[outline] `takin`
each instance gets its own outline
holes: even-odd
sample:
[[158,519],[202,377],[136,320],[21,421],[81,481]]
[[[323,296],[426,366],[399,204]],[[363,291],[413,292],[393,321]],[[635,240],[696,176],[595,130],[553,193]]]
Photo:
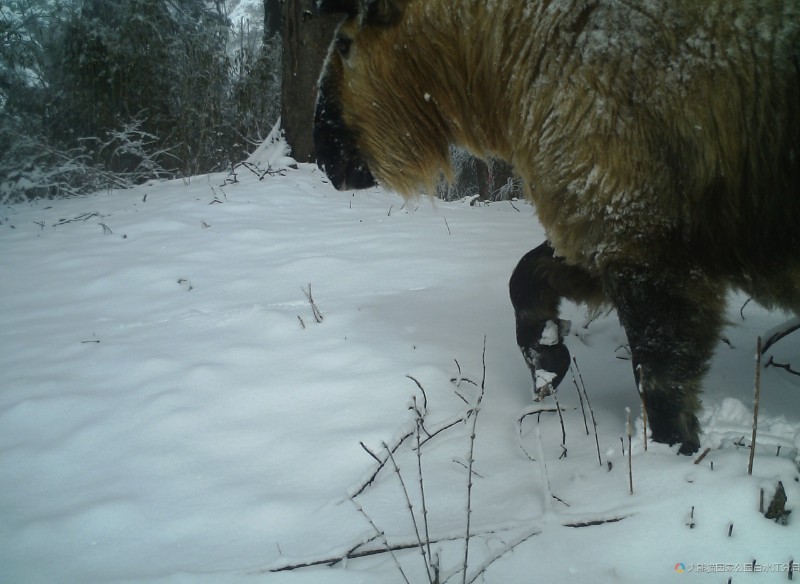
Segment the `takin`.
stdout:
[[508,160],[522,179],[549,240],[522,257],[509,282],[519,344],[539,396],[555,389],[571,363],[564,339],[567,324],[559,318],[560,299],[615,308],[629,342],[637,387],[642,391],[653,439],[690,454],[698,450],[701,383],[722,329],[727,289],[738,288],[765,306],[800,313],[800,1],[791,0],[318,0],[318,10],[346,14],[335,35],[320,79],[314,130],[318,163],[337,189],[360,189],[379,183],[406,196],[429,191],[439,178],[451,176],[449,151],[455,144],[477,155]]

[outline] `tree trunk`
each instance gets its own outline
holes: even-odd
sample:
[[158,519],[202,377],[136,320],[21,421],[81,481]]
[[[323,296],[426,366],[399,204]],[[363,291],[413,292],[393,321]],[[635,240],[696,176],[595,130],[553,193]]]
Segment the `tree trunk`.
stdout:
[[283,55],[282,124],[287,142],[291,148],[293,157],[300,162],[310,162],[315,160],[312,131],[318,79],[334,30],[341,18],[336,15],[317,15],[314,6],[314,0],[282,0]]
[[280,33],[282,22],[281,14],[282,10],[282,0],[263,0],[264,8],[264,44],[271,40],[275,35]]

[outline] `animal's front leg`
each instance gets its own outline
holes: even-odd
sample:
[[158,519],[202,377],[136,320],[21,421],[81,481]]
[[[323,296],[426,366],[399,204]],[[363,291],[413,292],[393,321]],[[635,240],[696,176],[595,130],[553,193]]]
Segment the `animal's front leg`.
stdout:
[[697,416],[700,405],[701,383],[721,329],[724,296],[720,287],[685,262],[666,261],[653,263],[651,268],[623,266],[608,271],[605,278],[605,288],[614,303],[630,344],[636,381],[639,387],[640,373],[643,378],[642,388],[653,441],[669,444],[681,443],[680,454],[692,454],[699,449],[699,427]]
[[553,247],[547,242],[525,254],[514,270],[509,285],[511,300],[515,310],[517,343],[531,372],[535,400],[554,392],[563,379],[570,365],[570,355],[563,338],[569,330],[569,322],[559,319],[559,307],[562,296],[578,302],[602,303],[604,298],[600,281],[581,268],[569,265],[561,258],[555,257]]

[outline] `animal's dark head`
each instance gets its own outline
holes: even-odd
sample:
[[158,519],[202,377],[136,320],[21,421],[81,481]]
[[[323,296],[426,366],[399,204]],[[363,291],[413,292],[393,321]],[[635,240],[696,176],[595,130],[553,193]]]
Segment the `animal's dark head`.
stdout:
[[317,163],[338,190],[367,188],[379,182],[410,196],[427,186],[431,174],[438,178],[442,161],[448,161],[448,143],[441,128],[435,128],[438,119],[429,95],[420,87],[418,63],[426,58],[418,52],[420,40],[409,35],[407,13],[425,5],[419,0],[317,0],[317,9],[323,13],[343,13],[346,17],[335,33],[320,79],[315,115],[314,134]]

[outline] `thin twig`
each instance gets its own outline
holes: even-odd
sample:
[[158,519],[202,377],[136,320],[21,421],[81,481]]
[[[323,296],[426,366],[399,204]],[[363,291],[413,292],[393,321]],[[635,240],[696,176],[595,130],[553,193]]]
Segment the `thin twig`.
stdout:
[[329,562],[328,566],[332,567],[334,566],[344,559],[349,558],[358,553],[359,548],[368,544],[380,538],[379,534],[375,534],[365,540],[354,545],[344,554],[342,558]]
[[699,464],[707,455],[710,451],[712,449],[708,446],[694,462],[695,465]]
[[[386,458],[379,462],[379,463],[369,478],[365,480],[363,484],[356,490],[350,494],[351,499],[357,497],[367,489],[375,480],[380,472],[390,460],[387,456]],[[392,449],[392,453],[396,451],[404,441],[413,435],[413,431],[410,431],[399,439]]]
[[416,425],[416,452],[418,469],[419,485],[423,517],[423,524],[425,535],[425,542],[427,550],[428,565],[430,569],[428,573],[430,581],[433,583],[438,580],[438,563],[434,561],[430,545],[430,537],[427,506],[424,485],[421,456],[420,430],[423,426],[422,419],[423,415],[416,408],[416,398],[414,398],[415,410],[417,412]]
[[603,464],[600,451],[596,420],[588,395],[585,384],[583,380],[582,375],[578,366],[577,361],[573,356],[573,363],[578,374],[578,376],[587,405],[589,408],[591,417],[593,424],[594,433],[599,464],[602,466]]
[[572,376],[573,382],[577,392],[579,399],[580,406],[582,413],[585,429],[587,437],[590,434],[588,426],[583,396],[582,394],[575,375],[575,369],[571,367],[570,370]]
[[740,315],[742,320],[745,320],[744,311],[745,307],[751,302],[752,298],[748,298],[743,304],[740,309]]
[[748,475],[752,475],[752,471],[756,446],[757,420],[759,408],[761,385],[760,381],[762,346],[762,340],[760,336],[757,338],[756,357],[755,390],[753,409],[753,414],[752,435],[748,465]]
[[[537,423],[540,423],[542,413],[553,413],[561,409],[557,404],[557,407],[538,407],[533,410],[525,412],[517,419],[519,440],[519,446],[527,458],[532,462],[536,462],[536,458],[530,455],[523,443],[523,422],[527,417],[537,415]],[[565,437],[563,422],[562,423],[562,437]],[[559,416],[563,421],[563,418],[560,411],[559,412]],[[566,449],[562,444],[562,448],[565,452]],[[566,455],[563,453],[562,457]]]
[[800,376],[800,371],[793,369],[790,363],[784,364],[775,362],[771,354],[768,361],[764,367],[765,369],[772,366],[786,370],[789,373],[796,376]]
[[614,517],[606,519],[593,520],[584,522],[580,522],[563,524],[564,527],[579,528],[595,526],[601,525],[609,523],[614,523],[619,522],[627,518],[629,516],[622,516],[618,517]]
[[382,443],[387,452],[399,481],[405,498],[417,541],[421,556],[430,581],[431,581],[430,564],[428,560],[428,555],[420,533],[410,496],[401,472],[397,463],[390,449],[386,443]]
[[556,404],[556,410],[558,414],[562,432],[562,440],[561,445],[562,449],[562,453],[559,457],[559,460],[567,457],[566,438],[566,433],[565,428],[564,421],[561,409],[555,392],[551,394]]
[[770,331],[770,335],[764,343],[761,349],[761,355],[765,354],[771,347],[781,339],[798,330],[800,330],[800,316],[799,316],[785,323],[778,328]]
[[549,474],[546,462],[541,434],[541,429],[538,425],[535,429],[536,439],[537,460],[540,467],[541,476],[543,477],[543,482],[545,490],[544,505],[545,511],[549,511],[551,504],[551,500],[553,497],[552,491],[549,479]]
[[358,442],[362,448],[374,459],[379,463],[383,463],[380,458],[365,445],[363,441]]
[[486,367],[486,336],[484,336],[482,359],[483,370],[481,388],[473,409],[472,430],[471,428],[468,462],[466,526],[463,566],[463,573],[462,584],[467,584],[467,573],[469,553],[471,519],[472,509],[471,498],[473,481],[474,448],[475,442],[477,421],[483,397],[485,393]]
[[[368,487],[372,485],[381,471],[389,461],[388,456],[385,459],[381,460],[368,478],[364,480],[360,487],[350,494],[352,497],[356,497],[363,493]],[[466,418],[463,416],[455,419],[448,420],[435,430],[430,432],[425,430],[427,436],[421,441],[420,445],[422,446],[441,433],[450,428],[464,422]],[[392,453],[396,452],[399,447],[408,439],[414,436],[414,430],[410,430],[399,438],[398,442],[391,449]]]
[[493,554],[478,566],[473,574],[467,580],[466,569],[465,565],[464,581],[470,584],[474,583],[478,578],[482,576],[491,565],[506,554],[512,551],[520,545],[533,537],[542,533],[540,529],[533,529],[523,534],[504,547]]
[[302,289],[307,299],[311,306],[314,318],[317,323],[321,323],[324,319],[324,317],[318,308],[313,298],[311,288],[310,282],[307,289]]
[[[359,549],[379,539],[385,539],[379,530],[376,534],[353,546],[347,551],[340,555],[299,562],[294,562],[252,572],[254,574],[261,574],[269,572],[283,572],[324,565],[333,566],[346,560],[357,559],[399,551],[403,551],[416,548],[419,544],[415,542],[396,543],[390,544],[384,543],[379,547],[370,547],[363,549]],[[562,527],[579,528],[590,527],[619,522],[630,516],[614,517],[566,523],[562,523]],[[505,527],[471,533],[472,537],[480,536],[482,537],[496,535],[518,527]],[[428,543],[433,544],[460,539],[460,536],[450,536],[431,539]],[[505,553],[514,549],[507,547],[500,551]],[[538,528],[531,528],[525,533],[531,533],[538,530]],[[451,577],[459,572],[461,570],[451,573]]]
[[427,395],[424,388],[421,384],[417,379],[410,375],[406,375],[406,377],[413,381],[417,386],[422,394],[423,398],[423,411],[427,413],[428,404]]
[[643,430],[643,438],[644,450],[648,451],[647,421],[647,413],[645,392],[644,373],[641,363],[637,367],[639,382],[638,391],[642,404]]
[[88,213],[88,212],[79,215],[71,219],[61,219],[53,225],[55,227],[74,222],[85,222],[89,219],[95,217],[100,217],[100,214],[97,212]]
[[369,523],[375,532],[381,539],[386,550],[391,556],[398,570],[402,576],[406,584],[410,584],[409,580],[404,571],[392,548],[389,544],[384,532],[380,530],[369,515],[364,511],[363,507],[352,498],[350,498],[351,501],[356,508]]
[[449,420],[449,421],[444,423],[437,429],[431,432],[426,430],[427,437],[421,441],[421,445],[423,445],[436,436],[448,429],[460,423],[465,422],[466,418],[464,417],[460,417],[458,418]]
[[628,459],[629,481],[629,490],[630,494],[633,494],[632,460],[632,449],[631,445],[633,432],[631,418],[631,411],[629,407],[626,407],[626,411],[627,417],[626,424],[628,444]]

